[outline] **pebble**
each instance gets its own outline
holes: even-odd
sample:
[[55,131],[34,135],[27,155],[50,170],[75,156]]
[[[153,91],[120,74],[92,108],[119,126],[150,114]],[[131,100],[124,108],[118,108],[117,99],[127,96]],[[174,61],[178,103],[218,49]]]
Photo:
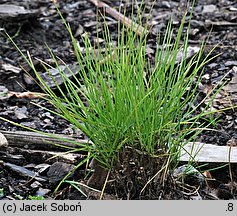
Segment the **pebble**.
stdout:
[[205,5],[204,4],[202,13],[212,13],[217,11],[217,6],[215,5]]
[[42,196],[43,197],[48,194],[51,190],[42,188],[39,188],[34,195],[35,196]]
[[177,179],[181,179],[183,178],[185,182],[191,185],[204,185],[205,181],[205,177],[195,168],[191,165],[186,164],[176,168],[173,173],[173,176]]
[[22,106],[24,107],[17,107],[15,110],[15,114],[16,118],[20,120],[23,119],[27,119],[28,117],[28,111],[26,106]]
[[220,75],[219,74],[218,72],[214,72],[211,74],[211,78],[216,78]]
[[48,164],[43,163],[43,164],[36,165],[35,168],[40,175],[43,175],[47,173],[50,167],[50,165]]
[[204,79],[209,80],[210,78],[210,74],[205,74],[201,77]]
[[216,63],[212,63],[207,66],[211,69],[213,69],[219,65]]
[[42,185],[40,182],[36,181],[29,186],[34,189],[41,187]]
[[237,66],[237,61],[227,61],[223,64],[226,64],[224,65],[228,67],[231,66]]
[[1,85],[0,88],[0,98],[1,100],[7,98],[8,90],[6,87]]

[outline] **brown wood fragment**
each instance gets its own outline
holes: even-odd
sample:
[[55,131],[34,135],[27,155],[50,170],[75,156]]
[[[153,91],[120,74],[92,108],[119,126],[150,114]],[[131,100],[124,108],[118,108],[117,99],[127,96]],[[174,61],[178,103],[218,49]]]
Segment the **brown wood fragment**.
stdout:
[[122,22],[126,26],[133,29],[138,35],[148,34],[150,32],[145,29],[145,28],[140,25],[139,25],[119,12],[113,8],[112,8],[107,4],[101,1],[97,0],[88,0],[91,2],[96,6],[99,8],[104,8],[106,13],[107,13],[117,20]]
[[108,174],[108,170],[105,170],[102,166],[100,162],[99,162],[95,159],[93,159],[91,165],[92,168],[94,168],[94,172],[88,180],[87,185],[89,185],[91,187],[101,190],[103,187],[105,183],[106,178]]

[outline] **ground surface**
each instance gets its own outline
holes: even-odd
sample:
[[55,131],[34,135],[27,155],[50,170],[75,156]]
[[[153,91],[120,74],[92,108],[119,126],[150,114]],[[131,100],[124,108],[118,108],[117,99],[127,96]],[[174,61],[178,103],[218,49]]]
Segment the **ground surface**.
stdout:
[[[42,60],[55,67],[44,44],[49,46],[59,58],[63,59],[67,64],[72,66],[76,62],[68,33],[62,23],[52,3],[46,0],[36,0],[32,1],[24,0],[1,0],[0,7],[0,115],[21,124],[44,132],[65,134],[82,139],[86,139],[81,132],[75,129],[65,121],[31,104],[32,101],[46,107],[51,106],[40,99],[23,98],[13,92],[39,91],[38,87],[25,74],[20,65],[30,72],[23,58],[5,35],[3,29],[7,31],[24,53],[30,52],[36,68],[44,74],[44,71],[37,58]],[[225,80],[232,81],[232,87],[227,89],[232,103],[236,105],[234,94],[237,86],[233,78],[237,72],[237,5],[236,1],[218,0],[201,0],[196,2],[191,26],[190,41],[190,46],[198,47],[203,39],[208,38],[205,53],[212,49],[215,45],[219,45],[213,53],[213,55],[221,53],[223,54],[213,60],[205,67],[202,82],[203,86],[199,88],[205,93],[206,88],[211,88],[225,76]],[[51,157],[42,152],[31,152],[26,148],[21,150],[16,147],[9,147],[0,151],[1,168],[0,175],[0,188],[4,188],[4,192],[1,196],[5,199],[12,199],[27,198],[31,195],[42,195],[47,198],[64,199],[83,199],[87,198],[71,186],[65,184],[58,193],[52,194],[55,186],[80,159],[71,160],[56,159],[61,162],[56,164],[54,160],[44,160]],[[76,0],[58,1],[61,12],[70,24],[75,38],[80,41],[80,34],[88,33],[91,39],[96,40],[97,25],[96,18],[96,6],[88,1]],[[224,199],[235,198],[234,188],[228,185],[231,179],[227,168],[212,173],[214,180],[214,186],[205,182],[206,187],[197,189],[197,183],[187,182],[186,191],[182,191],[179,186],[170,194],[160,198],[175,199]],[[233,109],[221,113],[218,124],[213,127],[216,131],[206,132],[199,137],[198,141],[220,145],[227,145],[227,141],[237,139],[237,114]],[[179,26],[180,20],[187,5],[187,1],[157,1],[154,7],[151,18],[152,31],[155,35],[159,30],[163,31],[171,16],[174,16],[173,25],[176,30]],[[23,130],[21,128],[1,121],[0,129],[7,131]],[[223,102],[226,96],[215,100],[215,109],[224,108],[229,100]],[[116,29],[117,21],[108,15],[106,19],[111,30]],[[30,171],[39,172],[41,177],[35,179],[32,173],[22,174],[23,167]],[[81,180],[84,170],[80,169],[72,178]],[[122,7],[127,6],[127,16],[131,8],[129,1],[123,1]],[[117,8],[121,5],[118,1],[106,2],[111,6]],[[150,39],[147,44],[151,49],[156,46],[154,40]],[[12,5],[25,7],[16,13]],[[237,170],[233,164],[232,176],[235,180]],[[88,199],[98,198],[98,194],[88,195]],[[9,13],[6,13],[6,3],[11,5]],[[120,198],[113,195],[106,198]],[[146,1],[149,9],[151,2]],[[14,168],[14,164],[20,166]],[[3,7],[5,12],[1,12]]]

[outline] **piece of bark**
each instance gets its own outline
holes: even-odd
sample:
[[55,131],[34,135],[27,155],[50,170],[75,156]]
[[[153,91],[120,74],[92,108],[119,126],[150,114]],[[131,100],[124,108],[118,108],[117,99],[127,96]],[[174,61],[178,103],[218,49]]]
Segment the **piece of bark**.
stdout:
[[74,165],[66,163],[59,162],[55,162],[54,164],[50,166],[49,171],[48,170],[47,175],[49,179],[50,184],[55,186],[56,185],[70,172],[72,172],[70,176],[71,178],[73,175],[75,173],[71,171],[76,167]]
[[[71,137],[64,135],[54,134],[54,137],[45,135],[38,133],[34,132],[22,131],[4,131],[0,130],[0,131],[6,138],[8,140],[9,146],[23,147],[23,148],[47,150],[56,150],[67,151],[71,149],[78,148],[80,143],[83,144],[87,144],[87,143],[91,144],[93,143],[87,140],[75,139]],[[63,140],[58,139],[63,137]],[[56,138],[56,136],[58,137],[60,138]],[[68,142],[71,141],[73,142]]]
[[49,151],[43,150],[45,151],[39,150],[32,150],[14,147],[8,147],[7,149],[9,153],[6,153],[6,151],[0,151],[0,155],[4,161],[12,162],[13,160],[15,161],[19,161],[18,165],[23,160],[28,162],[26,163],[35,163],[37,164],[46,162],[51,164],[55,162],[59,161],[67,163],[77,164],[83,160],[84,159],[84,155],[73,153],[57,152]]
[[193,161],[193,157],[195,162],[199,162],[220,163],[237,163],[237,147],[229,146],[219,146],[211,144],[202,143],[198,142],[193,143],[192,141],[184,146],[184,148],[181,152],[181,153],[180,161],[188,162],[189,161]]
[[10,170],[18,175],[19,175],[26,178],[33,178],[40,182],[44,182],[47,181],[47,178],[40,176],[36,175],[38,174],[21,166],[16,165],[11,163],[0,161],[0,165],[1,165]]
[[96,6],[99,8],[104,8],[105,12],[107,13],[117,20],[121,22],[126,26],[133,29],[138,35],[142,35],[150,33],[145,28],[140,25],[139,25],[133,21],[122,14],[118,12],[118,11],[111,7],[107,4],[101,1],[97,0],[88,0],[91,2]]
[[[17,152],[16,153],[16,154],[11,153],[13,152],[8,152],[5,147],[4,149],[3,147],[2,151],[0,151],[0,157],[2,161],[12,163],[17,165],[21,165],[25,163],[25,158]],[[6,148],[9,149],[10,147]]]
[[[43,79],[48,87],[54,90],[58,88],[57,85],[61,86],[62,85],[64,84],[64,79],[62,79],[61,73],[63,73],[67,79],[73,79],[73,77],[78,75],[80,71],[80,67],[78,63],[68,64],[61,64],[57,67],[54,68],[49,66],[47,63],[42,60],[38,58],[35,58],[32,60],[34,67],[42,67],[42,65],[46,66],[49,70],[44,72],[39,72],[39,74]],[[31,88],[35,89],[36,82],[35,81],[28,73],[32,75],[33,74],[34,74],[30,65],[26,62],[25,62],[21,64],[21,66],[22,70],[27,73],[23,73],[23,79],[27,87],[28,86],[31,90]]]
[[0,20],[2,21],[6,21],[10,22],[11,21],[17,21],[30,19],[35,18],[39,15],[39,10],[35,10],[25,9],[24,7],[12,4],[1,4],[0,7]]
[[106,178],[108,174],[108,170],[105,170],[102,166],[100,162],[93,158],[90,166],[93,168],[94,168],[94,172],[88,180],[87,185],[89,185],[91,187],[101,190],[103,187],[105,183]]

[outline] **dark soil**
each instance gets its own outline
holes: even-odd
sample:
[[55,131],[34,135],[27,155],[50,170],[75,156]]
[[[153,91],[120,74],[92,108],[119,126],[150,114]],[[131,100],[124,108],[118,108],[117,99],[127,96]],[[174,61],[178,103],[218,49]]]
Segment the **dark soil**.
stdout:
[[[69,35],[52,3],[46,0],[1,0],[0,8],[0,116],[1,116],[25,126],[49,133],[65,134],[80,139],[87,139],[84,135],[66,121],[33,104],[33,102],[47,108],[53,108],[50,104],[38,98],[20,97],[14,92],[40,92],[40,88],[29,78],[24,71],[32,72],[26,62],[6,36],[3,29],[12,37],[23,53],[29,52],[38,71],[45,73],[38,59],[42,60],[55,67],[47,49],[46,44],[52,49],[55,55],[72,67],[76,64],[76,59],[73,53],[73,49]],[[10,146],[0,149],[0,189],[4,188],[4,193],[0,195],[0,199],[27,199],[31,196],[41,195],[48,199],[99,199],[99,193],[81,186],[87,195],[86,197],[71,185],[65,183],[60,186],[58,191],[54,194],[54,189],[66,174],[76,166],[81,159],[72,160],[59,158],[55,160],[48,160],[53,155],[48,155],[47,151],[29,153],[30,149],[26,142],[24,149]],[[233,68],[237,66],[237,1],[219,0],[198,0],[195,4],[190,33],[190,46],[200,46],[202,40],[207,38],[207,42],[204,54],[206,55],[214,46],[218,44],[212,55],[223,53],[205,66],[202,81],[203,86],[210,86],[214,85],[225,76],[225,80],[229,82],[235,74]],[[160,182],[152,183],[154,190],[147,188],[150,192],[140,196],[139,191],[134,191],[134,177],[131,173],[137,174],[140,168],[149,169],[148,164],[135,164],[135,166],[130,168],[130,175],[114,175],[114,182],[109,184],[104,197],[106,199],[236,199],[235,186],[230,185],[230,174],[227,167],[210,172],[212,180],[197,183],[197,177],[190,179],[185,179],[185,185],[167,173],[167,178]],[[80,35],[87,33],[92,40],[96,40],[97,33],[103,25],[101,21],[97,19],[97,7],[86,0],[63,0],[58,2],[59,8],[66,20],[69,24],[76,39],[81,42]],[[150,24],[152,28],[152,32],[155,36],[159,31],[164,32],[169,19],[173,16],[173,25],[176,31],[187,5],[187,1],[158,1],[153,8]],[[228,140],[237,139],[237,113],[233,110],[228,110],[220,114],[218,123],[212,127],[216,130],[202,133],[198,138],[199,142],[221,145],[227,145]],[[72,173],[69,180],[73,180],[86,184],[84,177],[86,171],[85,167],[81,167]],[[118,1],[106,2],[116,9],[127,7],[127,17],[131,11],[131,1]],[[1,10],[6,4],[25,7],[24,12],[13,13],[12,8],[1,16]],[[112,33],[112,37],[116,38],[117,21],[107,14],[106,19]],[[0,130],[9,131],[24,130],[7,122],[0,121]],[[141,178],[145,176],[150,178],[135,183],[143,185],[157,172],[153,171],[148,175],[141,173],[137,176]],[[151,49],[156,47],[155,37],[150,36],[147,43]],[[233,163],[232,168],[233,181],[237,180],[237,168]],[[147,12],[153,1],[146,0]],[[141,156],[133,156],[135,162]],[[221,109],[217,102],[216,109]],[[7,96],[4,91],[12,94]],[[33,176],[37,173],[37,177]]]

